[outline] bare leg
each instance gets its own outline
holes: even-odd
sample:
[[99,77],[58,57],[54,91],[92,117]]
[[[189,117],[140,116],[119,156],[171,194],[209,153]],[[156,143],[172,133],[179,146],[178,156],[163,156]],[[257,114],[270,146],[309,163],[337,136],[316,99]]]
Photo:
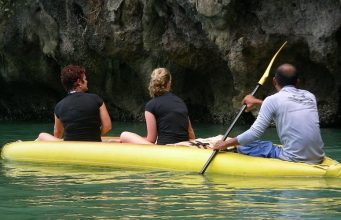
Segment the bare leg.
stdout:
[[121,143],[120,138],[120,137],[107,136],[102,136],[101,138],[103,143],[104,142],[110,142]]
[[122,132],[120,136],[120,139],[122,143],[126,143],[141,144],[154,144],[148,141],[143,137],[140,136],[140,135],[130,132],[124,131],[126,132]]
[[40,133],[38,137],[35,141],[61,141],[63,140],[56,137],[53,136],[53,135],[46,133]]

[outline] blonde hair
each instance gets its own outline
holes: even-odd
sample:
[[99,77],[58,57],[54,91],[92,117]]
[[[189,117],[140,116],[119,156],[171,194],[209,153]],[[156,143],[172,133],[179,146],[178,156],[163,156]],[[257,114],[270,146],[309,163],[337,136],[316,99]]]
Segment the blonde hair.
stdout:
[[169,71],[165,68],[157,68],[153,70],[149,84],[148,90],[151,97],[155,97],[160,96],[169,91],[169,89],[167,86],[168,84],[171,80],[171,75]]

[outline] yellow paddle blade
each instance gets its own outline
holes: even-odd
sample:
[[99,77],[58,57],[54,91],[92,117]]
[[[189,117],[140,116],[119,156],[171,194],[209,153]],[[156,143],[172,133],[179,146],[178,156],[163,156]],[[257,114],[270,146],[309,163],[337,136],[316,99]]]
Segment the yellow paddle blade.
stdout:
[[273,63],[275,59],[284,46],[288,43],[287,42],[286,40],[276,53],[271,60],[268,66],[263,75],[259,81],[258,84],[263,85],[264,85],[264,84],[266,80],[269,75],[270,70]]

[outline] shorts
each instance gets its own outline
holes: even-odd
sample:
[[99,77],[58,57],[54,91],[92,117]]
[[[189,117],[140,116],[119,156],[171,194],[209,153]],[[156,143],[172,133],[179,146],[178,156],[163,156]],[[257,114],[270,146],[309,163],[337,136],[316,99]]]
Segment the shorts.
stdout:
[[258,140],[253,142],[248,145],[236,147],[238,152],[239,153],[252,156],[270,158],[279,158],[279,155],[281,151],[281,147],[274,145],[273,144],[271,141],[264,141]]

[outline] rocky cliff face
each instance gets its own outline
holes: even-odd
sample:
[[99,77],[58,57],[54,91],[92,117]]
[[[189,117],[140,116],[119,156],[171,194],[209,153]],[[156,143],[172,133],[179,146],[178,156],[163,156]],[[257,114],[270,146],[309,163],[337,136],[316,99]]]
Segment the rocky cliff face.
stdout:
[[[152,68],[163,66],[169,68],[173,76],[173,92],[183,98],[187,104],[193,120],[205,120],[228,123],[240,106],[241,98],[252,91],[275,52],[284,41],[288,41],[288,45],[277,58],[274,67],[283,62],[294,63],[300,71],[302,80],[301,87],[309,90],[317,96],[322,125],[340,125],[341,101],[341,30],[341,2],[337,0],[316,1],[302,0],[259,1],[235,0],[62,0],[58,1],[40,0],[0,0],[0,119],[52,119],[54,104],[65,95],[58,79],[61,67],[71,63],[85,66],[88,72],[89,85],[90,91],[98,94],[105,99],[112,118],[119,120],[142,120],[144,104],[148,99],[147,85]],[[270,79],[257,95],[262,98],[274,92]]]

